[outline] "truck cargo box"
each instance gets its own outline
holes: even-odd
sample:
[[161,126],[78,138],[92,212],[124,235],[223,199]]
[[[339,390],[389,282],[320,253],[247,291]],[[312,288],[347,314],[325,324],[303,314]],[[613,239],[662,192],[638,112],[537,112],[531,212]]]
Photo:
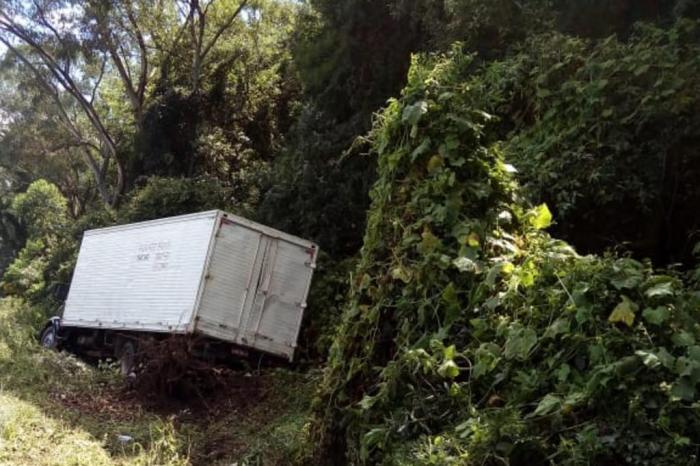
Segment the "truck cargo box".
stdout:
[[294,354],[318,251],[314,243],[221,211],[209,211],[200,213],[85,231],[62,319],[61,326],[148,332],[197,333],[246,347],[292,359]]

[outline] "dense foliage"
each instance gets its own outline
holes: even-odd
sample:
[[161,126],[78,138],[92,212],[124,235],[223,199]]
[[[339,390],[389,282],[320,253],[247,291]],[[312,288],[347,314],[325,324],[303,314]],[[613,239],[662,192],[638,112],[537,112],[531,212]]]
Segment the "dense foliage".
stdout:
[[162,178],[153,177],[148,179],[142,187],[134,191],[118,211],[95,209],[76,220],[70,219],[67,201],[56,186],[42,179],[31,184],[25,192],[15,196],[12,203],[12,214],[27,228],[27,242],[6,270],[1,283],[3,293],[22,296],[34,302],[50,303],[55,285],[69,283],[81,238],[84,230],[115,224],[148,220],[168,215],[175,215],[219,208],[233,210],[229,193],[217,184],[204,179]]
[[32,318],[54,309],[53,287],[69,282],[82,233],[85,229],[218,208],[237,213],[318,242],[322,251],[300,339],[300,369],[327,363],[309,436],[294,447],[309,448],[311,463],[478,464],[681,464],[698,460],[700,363],[697,268],[700,189],[700,33],[698,0],[384,0],[178,0],[174,2],[43,0],[0,0],[0,294],[17,295],[33,305]]
[[70,249],[71,238],[64,235],[68,228],[67,201],[54,185],[44,180],[38,180],[30,185],[26,191],[14,197],[11,208],[15,217],[27,227],[27,241],[5,272],[2,282],[2,293],[21,295],[33,298],[41,296],[51,279],[66,272],[63,266]]
[[334,343],[318,401],[315,429],[316,462],[364,464],[378,462],[400,464],[592,464],[685,464],[698,454],[696,440],[700,434],[697,389],[700,377],[698,293],[673,273],[661,274],[634,260],[577,255],[571,247],[541,231],[553,221],[546,204],[529,209],[493,136],[493,117],[475,106],[481,94],[467,79],[473,58],[456,50],[447,57],[415,62],[400,100],[394,100],[380,116],[371,137],[379,160],[379,178],[373,189],[366,236],[351,296]]
[[700,107],[700,29],[695,21],[682,21],[668,31],[640,25],[627,43],[611,37],[597,43],[558,34],[546,34],[529,39],[514,56],[488,65],[474,82],[484,89],[484,106],[500,117],[505,150],[521,174],[521,180],[536,202],[546,201],[553,208],[558,224],[555,231],[586,251],[598,251],[625,242],[637,254],[664,263],[689,259],[700,219],[692,207],[700,200],[698,163],[700,159],[698,140],[700,124],[696,109]]

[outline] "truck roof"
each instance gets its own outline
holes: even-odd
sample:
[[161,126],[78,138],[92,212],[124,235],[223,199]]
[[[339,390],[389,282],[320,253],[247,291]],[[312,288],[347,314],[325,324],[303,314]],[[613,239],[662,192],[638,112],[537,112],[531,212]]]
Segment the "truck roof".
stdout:
[[302,238],[253,221],[218,209],[188,214],[166,217],[150,220],[93,229],[84,231],[84,236],[95,235],[136,228],[140,228],[158,224],[175,223],[184,220],[200,218],[213,217],[221,213],[224,221],[241,224],[275,238],[281,239],[288,242],[309,248],[318,248],[318,244]]

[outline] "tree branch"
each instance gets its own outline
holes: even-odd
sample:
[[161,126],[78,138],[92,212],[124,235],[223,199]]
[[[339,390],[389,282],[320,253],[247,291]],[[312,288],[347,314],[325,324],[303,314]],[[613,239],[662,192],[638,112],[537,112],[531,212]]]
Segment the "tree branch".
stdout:
[[143,101],[149,72],[148,53],[146,43],[133,11],[133,9],[130,1],[126,1],[126,11],[127,17],[134,31],[140,52],[141,69],[139,76],[139,82],[137,92],[140,100]]
[[100,73],[96,82],[92,89],[90,101],[89,100],[90,105],[93,105],[96,97],[97,90],[103,78],[106,66],[107,60],[103,58],[102,64],[100,69]]
[[[74,97],[81,107],[93,126],[97,131],[100,136],[106,143],[111,154],[116,154],[116,147],[108,131],[107,131],[95,109],[89,103],[69,74],[59,65],[54,57],[39,44],[20,26],[15,23],[7,14],[0,10],[0,25],[8,32],[27,44],[38,53],[50,73],[70,95]],[[21,55],[16,49],[15,53]]]
[[225,23],[221,25],[207,45],[205,47],[201,57],[203,61],[206,56],[216,43],[221,35],[228,29],[232,26],[235,20],[239,15],[248,2],[248,0],[242,0],[238,7]]

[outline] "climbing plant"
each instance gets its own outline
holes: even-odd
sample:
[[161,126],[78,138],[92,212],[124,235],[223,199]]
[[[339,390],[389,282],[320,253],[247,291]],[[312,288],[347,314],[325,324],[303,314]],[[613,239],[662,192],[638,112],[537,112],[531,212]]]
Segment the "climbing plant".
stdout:
[[478,82],[484,85],[485,106],[500,117],[505,149],[520,172],[520,179],[535,202],[548,202],[559,221],[555,231],[587,251],[598,251],[624,242],[639,256],[652,257],[658,264],[690,259],[700,219],[692,207],[700,200],[698,162],[700,155],[698,148],[700,92],[700,29],[696,21],[685,20],[666,30],[640,24],[626,43],[612,37],[598,42],[552,33],[532,37],[513,56],[485,67]]
[[677,273],[654,271],[648,263],[616,256],[582,256],[564,242],[551,238],[544,230],[553,222],[550,210],[543,204],[533,208],[524,200],[514,177],[515,168],[503,158],[492,115],[479,109],[480,89],[470,78],[474,58],[455,49],[446,56],[415,58],[400,99],[392,100],[378,118],[370,139],[379,162],[361,257],[351,285],[352,289],[315,404],[310,464],[685,464],[697,457],[700,420],[697,390],[700,379],[700,332],[697,291]]

